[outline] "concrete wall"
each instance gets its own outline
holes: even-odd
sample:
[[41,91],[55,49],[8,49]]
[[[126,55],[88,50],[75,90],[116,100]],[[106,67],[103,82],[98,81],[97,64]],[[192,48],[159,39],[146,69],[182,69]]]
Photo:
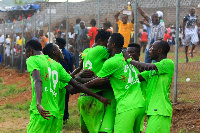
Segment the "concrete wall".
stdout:
[[[150,15],[154,12],[159,10],[163,12],[164,13],[164,17],[163,19],[166,25],[172,24],[175,25],[176,21],[176,0],[139,0],[138,4],[146,13]],[[84,21],[86,22],[86,26],[90,26],[89,23],[92,18],[98,19],[98,5],[97,0],[91,0],[91,1],[72,3],[71,2],[68,4],[69,12],[70,24],[74,25],[75,24],[75,20],[76,18],[80,18]],[[114,26],[115,24],[114,13],[122,9],[123,6],[127,5],[127,2],[131,0],[101,0],[101,12],[100,10],[101,15],[101,19],[107,18]],[[180,20],[181,24],[182,22],[183,17],[187,14],[190,7],[192,6],[196,7],[196,12],[200,17],[200,8],[197,8],[197,6],[200,2],[199,0],[181,0],[180,13]],[[53,3],[52,5],[52,9],[56,9],[56,14],[52,14],[52,18],[53,18],[52,22],[57,22],[66,18],[66,3]],[[142,18],[140,14],[138,14],[138,20],[142,20]],[[132,6],[134,6],[134,3],[132,3]],[[43,11],[46,12],[46,10]]]
[[[176,21],[176,0],[137,0],[139,1],[138,5],[148,14],[150,15],[154,12],[159,10],[163,12],[164,13],[164,17],[163,19],[166,25],[175,25]],[[75,25],[75,22],[76,18],[80,18],[84,21],[86,22],[86,26],[90,26],[89,22],[93,18],[97,20],[98,18],[98,5],[97,0],[87,0],[89,1],[73,3],[71,2],[68,3],[69,11],[69,18],[70,25]],[[122,7],[127,5],[128,0],[101,0],[101,18],[103,21],[105,17],[106,18],[111,22],[115,29],[115,27],[116,23],[114,17],[114,13],[115,13],[123,8]],[[52,7],[52,9],[56,9],[56,14],[52,14],[51,19],[52,17],[52,22],[55,26],[55,23],[60,22],[66,19],[66,3],[51,3]],[[181,24],[182,22],[183,17],[187,14],[190,7],[192,6],[196,7],[196,14],[197,13],[199,17],[200,15],[200,8],[197,8],[197,7],[200,3],[200,0],[181,0],[180,15],[180,20]],[[49,3],[38,2],[37,4],[41,4],[39,16],[41,16],[41,14],[45,15],[45,22],[47,26],[48,24],[48,20],[49,16],[47,12],[47,10],[49,7]],[[139,13],[138,16],[138,21],[143,19]],[[133,8],[134,7],[134,3],[132,3]],[[138,25],[139,27],[142,25]]]

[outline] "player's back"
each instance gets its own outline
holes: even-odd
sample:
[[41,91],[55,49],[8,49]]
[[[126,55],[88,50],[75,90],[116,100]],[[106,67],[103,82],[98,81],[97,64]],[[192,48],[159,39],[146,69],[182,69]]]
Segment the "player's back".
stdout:
[[52,96],[50,94],[49,96],[50,90],[49,91],[50,86],[50,82],[51,83],[49,79],[49,73],[48,69],[49,65],[48,60],[46,60],[46,55],[35,55],[37,56],[32,56],[28,58],[26,64],[27,62],[27,68],[29,72],[31,77],[32,91],[32,102],[30,108],[30,112],[33,112],[35,114],[39,114],[39,113],[36,107],[36,96],[35,92],[34,83],[32,75],[32,73],[35,69],[36,70],[40,71],[42,83],[42,95],[41,104],[45,110],[52,112],[52,115],[57,115],[53,112],[57,112],[50,107],[52,106],[50,101]]
[[91,71],[93,71],[96,75],[101,68],[102,68],[103,64],[104,63],[107,58],[108,60],[109,54],[106,47],[98,45],[98,46],[89,49],[86,55],[83,59],[84,59],[83,64],[83,69],[91,69]]
[[115,97],[117,104],[116,113],[119,113],[133,109],[133,108],[144,107],[145,105],[144,99],[142,95],[140,83],[139,79],[137,75],[139,72],[139,71],[130,65],[125,61],[122,53],[118,54],[114,54],[116,55],[112,57],[107,60],[104,64],[102,68],[97,75],[99,77],[106,77],[109,75],[110,82],[114,92]]

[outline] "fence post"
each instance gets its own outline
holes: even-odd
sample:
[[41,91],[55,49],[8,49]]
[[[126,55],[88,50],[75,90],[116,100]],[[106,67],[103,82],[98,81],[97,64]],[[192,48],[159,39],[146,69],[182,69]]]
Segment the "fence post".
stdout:
[[139,1],[135,0],[135,4],[134,17],[134,43],[137,43],[137,6],[138,2]]
[[173,100],[174,99],[173,101],[176,105],[177,101],[177,85],[178,71],[178,50],[179,36],[179,12],[180,4],[180,0],[176,0],[176,35],[175,50],[175,70],[174,85],[174,96]]
[[5,13],[4,11],[4,25],[3,23],[4,31],[4,38],[3,51],[4,61],[4,65],[6,65],[5,62],[6,58],[5,60],[5,45],[6,41],[5,43],[6,37],[6,33],[5,28],[6,26]]
[[[12,36],[13,34],[12,38],[11,47],[12,55],[11,59],[12,57],[12,67],[13,69],[14,61],[14,43],[15,45],[14,40],[14,32],[15,28],[14,25],[14,21],[12,25],[13,29]],[[13,43],[12,44],[12,42],[13,42]]]
[[36,14],[38,13],[34,13],[34,40],[36,37]]
[[51,5],[49,1],[49,34],[48,36],[49,40],[49,44],[50,42],[51,36],[50,31],[51,33]]
[[102,1],[98,0],[98,29],[100,29],[100,2]]
[[66,2],[67,9],[66,7],[67,10],[66,11],[67,16],[66,17],[66,41],[67,51],[68,49],[68,41],[69,43],[68,38],[68,31],[69,29],[68,24],[69,26],[68,21],[69,17],[68,12],[68,0]]
[[24,19],[22,19],[22,47],[21,60],[21,73],[23,73],[23,48],[24,42],[23,44],[24,38]]

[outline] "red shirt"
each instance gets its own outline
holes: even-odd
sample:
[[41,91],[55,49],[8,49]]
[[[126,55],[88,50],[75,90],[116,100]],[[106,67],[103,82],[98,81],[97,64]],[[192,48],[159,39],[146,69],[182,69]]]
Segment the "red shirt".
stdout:
[[141,36],[141,42],[147,42],[148,40],[147,39],[148,35],[147,37],[147,32],[143,32]]
[[95,27],[92,27],[89,31],[88,36],[91,36],[92,38],[92,40],[90,40],[90,46],[91,48],[94,43],[96,34],[97,34],[97,29],[99,28]]
[[164,35],[164,39],[162,40],[167,41],[167,39],[171,38],[170,37],[168,33],[165,33]]

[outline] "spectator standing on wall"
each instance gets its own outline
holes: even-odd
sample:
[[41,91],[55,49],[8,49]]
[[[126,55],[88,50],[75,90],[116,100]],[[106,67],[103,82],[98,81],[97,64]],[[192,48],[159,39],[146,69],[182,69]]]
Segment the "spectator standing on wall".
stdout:
[[80,26],[82,30],[82,31],[79,36],[80,39],[79,52],[83,52],[85,49],[90,47],[89,42],[88,36],[87,35],[89,31],[85,26],[85,22],[83,21],[80,22]]
[[120,19],[118,17],[123,10],[127,9],[126,5],[122,10],[116,13],[114,17],[115,17],[117,23],[119,28],[118,33],[120,33],[124,38],[124,42],[123,49],[126,49],[127,48],[130,41],[130,37],[131,31],[134,25],[134,14],[132,10],[132,18],[130,23],[127,23],[128,19],[128,15],[124,14],[122,16],[122,20],[118,20]]
[[150,63],[153,61],[150,58],[149,51],[150,45],[154,43],[154,42],[158,40],[162,40],[164,38],[165,28],[165,27],[162,22],[161,24],[158,17],[158,13],[154,12],[156,13],[153,13],[151,17],[147,16],[145,12],[139,7],[138,8],[139,13],[143,16],[146,21],[148,21],[149,25],[149,30],[150,28],[149,35],[149,42],[146,48],[145,55],[145,63]]
[[88,34],[90,42],[90,47],[92,47],[92,45],[93,45],[95,41],[95,37],[98,31],[97,32],[98,28],[94,26],[96,26],[96,20],[94,19],[93,18],[90,22],[90,23],[92,27],[92,29],[91,27]]
[[40,38],[40,42],[42,46],[42,50],[49,42],[49,39],[42,33],[44,33],[43,30],[40,30],[39,34]]

